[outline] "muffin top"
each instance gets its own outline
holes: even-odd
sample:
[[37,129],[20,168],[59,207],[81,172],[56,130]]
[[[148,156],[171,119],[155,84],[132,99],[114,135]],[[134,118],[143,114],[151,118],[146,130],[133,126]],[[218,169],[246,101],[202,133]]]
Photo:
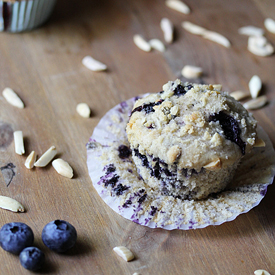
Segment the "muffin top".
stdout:
[[132,148],[137,148],[141,154],[145,154],[158,158],[169,165],[177,164],[178,169],[187,168],[192,168],[198,171],[203,167],[212,170],[224,168],[240,160],[241,157],[250,151],[255,143],[256,135],[256,121],[239,102],[234,99],[225,92],[221,91],[219,85],[204,85],[187,83],[183,83],[178,79],[175,81],[170,81],[163,86],[163,91],[149,95],[141,99],[137,100],[133,108],[129,122],[126,128],[127,136]]

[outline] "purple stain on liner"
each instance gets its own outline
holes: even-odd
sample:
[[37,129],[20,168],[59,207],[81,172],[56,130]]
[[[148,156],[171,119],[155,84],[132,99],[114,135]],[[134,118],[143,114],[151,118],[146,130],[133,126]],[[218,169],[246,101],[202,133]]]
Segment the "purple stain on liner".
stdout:
[[263,196],[265,196],[267,192],[267,185],[265,188],[261,189],[260,194]]

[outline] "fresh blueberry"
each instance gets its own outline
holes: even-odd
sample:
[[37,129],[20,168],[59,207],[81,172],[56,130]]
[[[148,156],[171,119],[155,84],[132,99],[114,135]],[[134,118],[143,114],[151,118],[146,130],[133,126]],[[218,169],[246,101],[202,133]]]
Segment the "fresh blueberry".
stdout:
[[42,239],[45,245],[50,249],[56,252],[61,253],[65,252],[74,246],[75,242],[76,244],[77,234],[76,229],[69,223],[63,220],[54,220],[49,223],[43,228],[42,235]]
[[35,271],[41,268],[45,260],[45,256],[43,252],[39,249],[36,247],[28,247],[24,249],[23,249],[20,254],[19,257],[21,265],[26,269],[33,271]]
[[0,246],[5,250],[11,253],[15,254],[19,254],[25,247],[32,246],[34,239],[34,237],[32,229],[27,225],[23,223],[19,222],[14,222],[12,223],[8,223],[3,226],[0,231]]

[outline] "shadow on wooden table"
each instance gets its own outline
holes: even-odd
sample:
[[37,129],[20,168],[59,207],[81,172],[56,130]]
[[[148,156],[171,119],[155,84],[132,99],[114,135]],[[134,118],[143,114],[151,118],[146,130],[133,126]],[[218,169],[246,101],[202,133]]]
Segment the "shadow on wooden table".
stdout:
[[50,19],[45,26],[48,27],[57,27],[64,24],[72,26],[72,35],[74,29],[78,30],[80,26],[81,27],[87,30],[91,31],[91,29],[96,28],[96,31],[100,31],[102,35],[109,32],[113,29],[125,26],[128,26],[128,19],[125,20],[129,13],[126,9],[127,5],[123,5],[118,1],[108,1],[104,0],[98,1],[87,1],[71,0],[63,1],[65,0],[57,1],[54,11]]

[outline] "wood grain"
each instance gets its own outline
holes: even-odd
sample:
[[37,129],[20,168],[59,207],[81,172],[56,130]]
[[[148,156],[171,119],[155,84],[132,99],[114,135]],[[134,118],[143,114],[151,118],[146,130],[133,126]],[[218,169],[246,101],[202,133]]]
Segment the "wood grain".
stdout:
[[[151,229],[136,224],[121,217],[104,204],[93,187],[87,171],[85,145],[101,117],[113,106],[124,100],[142,93],[160,91],[163,84],[178,77],[183,66],[187,64],[201,66],[206,74],[198,81],[205,83],[222,83],[225,91],[248,90],[248,82],[255,73],[260,76],[264,84],[262,93],[269,98],[268,106],[252,112],[275,145],[275,101],[274,86],[275,57],[257,57],[247,51],[247,37],[238,35],[238,28],[247,25],[263,27],[264,18],[274,16],[274,0],[217,1],[186,0],[192,11],[190,15],[184,15],[167,8],[162,0],[96,1],[59,0],[50,21],[42,27],[34,31],[18,34],[1,33],[0,54],[0,90],[9,87],[13,88],[24,101],[26,108],[22,110],[9,105],[0,95],[0,168],[12,163],[13,170],[1,169],[0,182],[0,194],[11,197],[21,202],[27,209],[26,213],[17,214],[1,209],[1,226],[7,222],[18,221],[27,223],[34,231],[36,245],[45,251],[47,262],[43,273],[54,274],[132,274],[136,272],[143,274],[228,274],[243,275],[252,274],[257,269],[265,269],[275,275],[275,222],[274,218],[275,208],[274,198],[275,186],[270,186],[266,196],[259,206],[231,222],[202,229],[188,231]],[[41,240],[41,233],[45,224],[55,219],[64,219],[73,224],[78,231],[78,242],[74,249],[63,255],[58,255],[46,249]],[[76,173],[72,180],[58,175],[50,165],[45,168],[25,169],[24,162],[27,155],[34,149],[40,157],[52,145],[56,146],[59,156],[70,163]],[[144,53],[133,44],[132,38],[137,32],[147,39],[164,37],[158,24],[163,16],[171,19],[175,26],[176,39],[163,54],[156,51]],[[228,49],[182,30],[180,24],[184,19],[224,35],[231,41],[232,47]],[[20,266],[17,257],[0,250],[1,274],[30,274]],[[86,69],[80,62],[85,55],[90,55],[108,65],[108,72],[95,73]],[[14,153],[14,146],[10,132],[22,129],[25,138],[26,154],[20,157]],[[131,249],[137,258],[127,264],[113,252],[112,247],[123,245]],[[76,105],[81,102],[87,102],[93,112],[91,118],[85,120],[75,112]],[[267,38],[275,45],[275,34],[266,33]],[[8,186],[6,185],[14,171],[14,175]]]

